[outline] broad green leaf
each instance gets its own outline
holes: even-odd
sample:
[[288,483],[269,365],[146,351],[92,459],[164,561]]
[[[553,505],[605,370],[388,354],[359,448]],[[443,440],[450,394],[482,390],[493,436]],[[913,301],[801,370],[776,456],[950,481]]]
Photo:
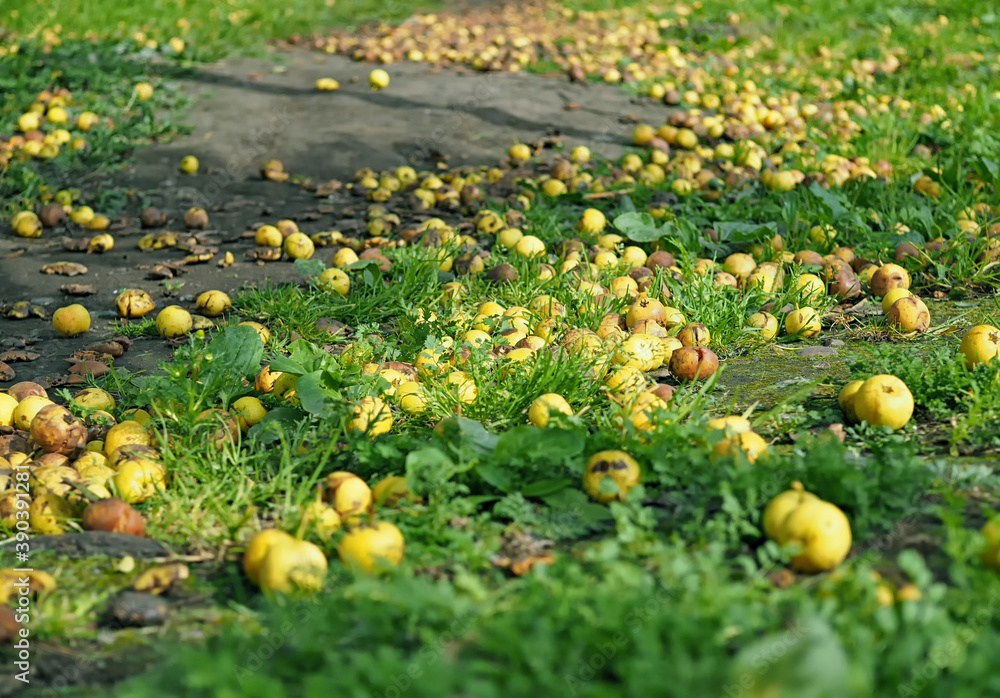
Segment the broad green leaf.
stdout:
[[312,259],[297,259],[294,263],[301,276],[308,280],[319,276],[326,268],[325,263],[319,259],[314,258]]
[[541,497],[553,494],[564,489],[572,483],[572,480],[565,478],[551,478],[532,483],[521,488],[522,495],[526,497]]
[[480,422],[462,417],[457,417],[457,426],[462,444],[472,446],[476,449],[484,453],[489,453],[493,451],[500,437],[494,434],[489,433]]
[[289,357],[280,356],[273,359],[270,363],[269,367],[271,371],[281,372],[296,375],[302,375],[308,372],[305,366]]
[[219,366],[223,368],[224,372],[244,376],[257,373],[260,369],[260,364],[263,353],[264,347],[259,335],[251,326],[235,326],[226,328],[222,333],[214,338],[206,347],[206,353],[214,355],[220,361]]
[[759,241],[774,235],[778,224],[773,222],[765,223],[721,222],[714,225],[714,229],[718,232],[721,241],[741,242],[752,241]]
[[293,430],[304,417],[299,410],[288,407],[281,407],[270,410],[260,422],[249,429],[246,435],[251,438],[259,438],[262,442],[270,443],[278,440],[282,434],[286,434]]
[[556,465],[572,460],[582,453],[585,445],[584,440],[577,432],[564,429],[539,429],[531,425],[521,425],[510,430],[500,436],[494,451],[494,458],[500,462],[549,461]]
[[835,194],[821,186],[818,182],[813,182],[810,186],[808,191],[822,203],[829,211],[831,216],[835,219],[842,215],[846,210],[841,201],[841,196]]
[[450,479],[456,471],[454,463],[448,455],[436,447],[427,447],[408,453],[405,463],[407,485],[411,492],[421,496],[437,490],[440,485]]
[[505,493],[509,493],[513,487],[512,474],[501,465],[491,462],[481,462],[477,464],[475,469],[483,481]]
[[322,419],[331,419],[335,413],[333,399],[328,388],[323,385],[324,371],[314,371],[299,377],[295,389],[303,410]]
[[279,356],[272,360],[270,366],[271,370],[291,373],[297,375],[302,375],[319,369],[332,358],[315,344],[304,340],[296,340],[289,345],[290,356],[286,357]]
[[775,698],[846,698],[850,695],[848,679],[849,659],[838,636],[822,619],[810,619],[803,622],[793,622],[787,630],[773,633],[744,648],[734,659],[731,679],[737,686],[744,676],[752,676],[755,695],[765,695]]
[[[980,156],[978,160],[978,165],[977,170],[981,170],[979,175],[991,183],[996,184],[1000,176],[1000,165],[996,160],[982,156]],[[983,171],[988,174],[988,178],[983,176]]]
[[663,233],[656,225],[656,220],[648,213],[631,212],[622,214],[616,217],[613,222],[614,227],[631,240],[638,242],[649,242],[659,239]]

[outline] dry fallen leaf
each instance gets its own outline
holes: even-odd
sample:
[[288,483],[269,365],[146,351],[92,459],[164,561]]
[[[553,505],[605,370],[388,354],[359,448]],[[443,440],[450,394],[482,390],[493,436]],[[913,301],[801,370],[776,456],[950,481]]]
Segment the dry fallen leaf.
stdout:
[[[330,181],[318,184],[315,190],[316,195],[320,197],[324,197],[332,195],[343,187],[343,183],[338,180],[330,180]],[[332,213],[335,211],[324,211],[320,209],[322,213]]]
[[76,296],[86,296],[95,294],[97,291],[96,287],[92,285],[76,284],[65,284],[60,287],[63,292],[69,295]]
[[90,240],[91,239],[81,239],[63,238],[61,243],[63,248],[68,251],[83,252],[87,250]]
[[83,350],[73,353],[70,358],[79,361],[89,361],[106,362],[113,357],[112,355],[90,350]]
[[795,576],[790,570],[782,568],[784,569],[771,572],[767,576],[770,581],[777,587],[781,589],[786,589],[792,585],[795,581]]
[[510,564],[510,569],[513,574],[517,576],[523,576],[529,572],[537,564],[552,564],[555,559],[553,555],[548,554],[537,556],[531,556]]
[[277,247],[263,247],[252,250],[247,254],[258,261],[276,261],[280,259],[282,254],[282,249]]
[[214,253],[210,252],[201,252],[203,253],[187,255],[184,260],[185,264],[193,264],[206,263],[212,260]]
[[180,562],[156,567],[146,571],[137,578],[132,587],[137,591],[158,595],[168,590],[174,585],[189,578],[190,574],[188,567]]
[[66,361],[72,364],[69,370],[69,374],[86,375],[91,374],[96,377],[110,373],[110,367],[106,364],[92,360],[83,361],[76,359],[66,359]]
[[213,208],[214,211],[232,211],[247,207],[260,206],[264,206],[263,202],[257,200],[247,199],[237,199]]
[[169,279],[173,278],[182,272],[183,262],[168,263],[157,264],[150,268],[148,272],[149,279]]
[[178,240],[177,233],[169,231],[159,231],[161,232],[147,234],[140,239],[138,246],[140,250],[145,251],[157,250],[177,245]]
[[120,345],[113,342],[100,342],[86,347],[86,351],[94,352],[100,355],[109,355],[113,357],[117,357],[122,355],[124,351]]
[[57,274],[71,277],[78,275],[86,274],[88,271],[87,267],[81,264],[68,262],[58,262],[44,265],[40,270],[46,274]]
[[7,363],[0,361],[0,381],[5,382],[9,382],[15,380],[16,376],[14,371]]
[[265,179],[276,182],[284,182],[290,177],[289,173],[284,172],[271,168],[267,168],[262,173]]
[[40,353],[21,350],[7,350],[0,353],[0,361],[5,362],[32,361],[36,360],[41,357]]
[[316,320],[316,328],[319,330],[325,330],[332,335],[346,335],[352,332],[351,328],[344,323],[340,321],[326,317],[322,317]]
[[31,304],[29,301],[19,301],[5,311],[5,316],[9,319],[25,319],[32,316],[47,320],[48,314],[43,306]]

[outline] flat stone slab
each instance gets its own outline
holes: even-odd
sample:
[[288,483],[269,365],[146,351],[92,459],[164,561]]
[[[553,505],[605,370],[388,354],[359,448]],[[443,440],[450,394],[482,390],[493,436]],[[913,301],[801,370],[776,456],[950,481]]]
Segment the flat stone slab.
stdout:
[[798,350],[797,355],[801,357],[822,357],[837,356],[838,352],[835,348],[826,346],[809,346]]
[[33,552],[48,550],[67,557],[76,558],[98,556],[121,557],[129,555],[135,558],[167,557],[171,552],[160,543],[152,539],[119,533],[99,531],[86,531],[79,533],[72,533],[61,535],[38,536],[31,539],[31,547]]

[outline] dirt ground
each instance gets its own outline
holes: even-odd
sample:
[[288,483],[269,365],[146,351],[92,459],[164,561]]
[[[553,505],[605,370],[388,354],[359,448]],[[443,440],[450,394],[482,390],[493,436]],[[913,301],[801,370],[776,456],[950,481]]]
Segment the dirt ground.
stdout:
[[[647,100],[630,100],[617,86],[575,84],[563,77],[445,71],[437,72],[423,64],[391,65],[392,84],[386,91],[372,92],[366,83],[370,67],[342,57],[295,51],[277,54],[277,59],[232,59],[202,68],[180,85],[196,102],[185,119],[194,132],[169,144],[139,150],[125,171],[92,173],[85,178],[87,188],[110,184],[134,189],[170,217],[165,230],[183,231],[182,214],[190,206],[203,206],[210,214],[208,241],[222,252],[232,251],[236,264],[221,270],[213,263],[185,266],[184,286],[172,294],[143,267],[179,260],[185,254],[175,249],[141,252],[135,244],[141,236],[137,203],[112,225],[115,249],[100,255],[64,250],[62,238],[82,239],[91,233],[73,225],[48,231],[37,241],[4,234],[0,239],[0,305],[29,300],[50,312],[71,302],[81,302],[93,316],[91,331],[72,339],[57,338],[48,319],[0,319],[0,350],[29,348],[42,355],[36,361],[11,363],[17,377],[0,388],[25,379],[56,385],[67,377],[67,357],[95,342],[111,337],[115,295],[122,288],[137,287],[149,290],[160,307],[173,303],[193,305],[193,298],[203,290],[219,289],[232,293],[248,282],[298,280],[295,266],[284,261],[261,266],[244,256],[254,243],[241,235],[262,223],[291,217],[305,233],[350,228],[352,210],[363,212],[366,203],[343,192],[324,200],[290,182],[279,184],[260,179],[259,163],[273,158],[281,160],[289,172],[316,180],[349,179],[359,168],[385,169],[407,164],[423,170],[443,159],[450,165],[497,163],[515,141],[531,142],[548,135],[560,135],[568,147],[585,143],[599,156],[616,158],[630,142],[633,116],[653,124],[663,120],[667,108]],[[151,370],[170,353],[165,341],[142,337],[115,365],[134,371]],[[89,272],[72,278],[42,274],[42,265],[61,261],[83,263]],[[196,154],[202,165],[197,175],[182,175],[178,168],[182,156]],[[71,298],[60,289],[65,284],[92,284],[96,294]],[[321,77],[335,77],[342,85],[337,92],[318,92],[313,85]],[[328,262],[321,249],[316,256]]]

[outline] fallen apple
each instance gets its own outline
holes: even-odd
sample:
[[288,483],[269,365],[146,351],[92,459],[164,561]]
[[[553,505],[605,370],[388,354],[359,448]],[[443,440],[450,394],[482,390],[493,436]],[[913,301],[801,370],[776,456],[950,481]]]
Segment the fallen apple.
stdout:
[[890,308],[887,317],[888,323],[899,330],[922,332],[926,331],[930,325],[930,317],[929,310],[922,300],[911,295],[897,299]]
[[[641,470],[634,458],[621,450],[609,450],[596,453],[588,460],[583,477],[583,489],[595,500],[605,503],[615,500],[624,501],[630,491],[641,482]],[[609,487],[603,483],[607,480],[614,484]]]
[[404,556],[405,550],[405,540],[398,528],[390,523],[382,521],[358,526],[346,533],[337,548],[338,554],[343,564],[349,567],[362,570],[369,573],[373,572],[380,563],[398,567]]
[[90,314],[84,306],[79,304],[74,304],[57,309],[52,316],[52,324],[57,333],[63,337],[73,337],[85,333],[90,329],[91,321]]
[[672,352],[669,363],[669,369],[674,378],[683,382],[707,379],[716,373],[719,367],[719,361],[717,355],[711,350],[705,347],[681,347]]
[[872,425],[887,426],[894,430],[898,430],[907,424],[912,416],[914,405],[913,397],[905,383],[896,376],[882,374],[871,377],[859,387],[854,397],[853,405],[858,420]]

